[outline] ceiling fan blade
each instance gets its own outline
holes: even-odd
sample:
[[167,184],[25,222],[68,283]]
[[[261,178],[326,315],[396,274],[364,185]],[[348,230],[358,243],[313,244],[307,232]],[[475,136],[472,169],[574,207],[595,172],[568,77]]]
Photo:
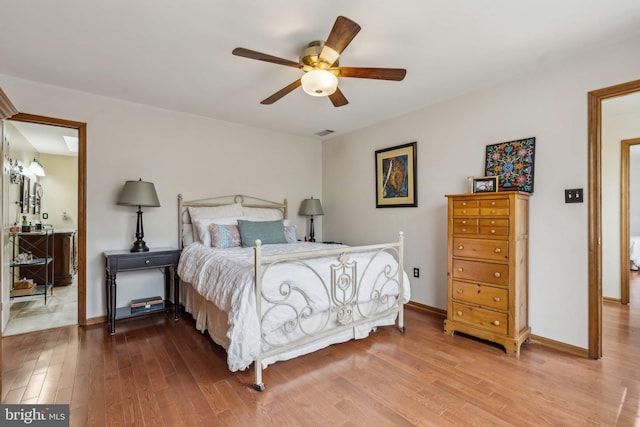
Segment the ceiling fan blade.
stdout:
[[243,48],[235,48],[232,52],[233,55],[239,56],[251,59],[254,59],[271,63],[288,66],[296,68],[301,68],[301,64],[293,61],[277,57],[259,52]]
[[272,104],[280,99],[297,88],[301,86],[301,80],[299,79],[294,82],[265,99],[260,103],[264,105],[268,105]]
[[371,68],[349,67],[339,67],[339,77],[349,77],[373,79],[389,80],[398,81],[402,81],[406,74],[406,69],[394,68]]
[[335,92],[333,94],[329,95],[329,97],[334,107],[340,107],[348,104],[348,101],[344,95],[340,90],[338,87]]
[[338,16],[330,33],[320,54],[320,58],[326,62],[330,66],[334,64],[340,55],[362,28],[359,25],[353,21],[343,16]]

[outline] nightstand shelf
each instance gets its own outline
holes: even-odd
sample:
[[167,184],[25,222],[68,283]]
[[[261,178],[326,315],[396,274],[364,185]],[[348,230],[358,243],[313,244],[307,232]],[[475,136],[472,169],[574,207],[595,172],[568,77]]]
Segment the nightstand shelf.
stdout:
[[132,312],[132,308],[129,306],[125,306],[116,308],[115,315],[115,319],[118,320],[135,317],[142,316],[158,312],[169,311],[177,307],[169,300],[165,300],[161,307],[145,309],[136,312]]

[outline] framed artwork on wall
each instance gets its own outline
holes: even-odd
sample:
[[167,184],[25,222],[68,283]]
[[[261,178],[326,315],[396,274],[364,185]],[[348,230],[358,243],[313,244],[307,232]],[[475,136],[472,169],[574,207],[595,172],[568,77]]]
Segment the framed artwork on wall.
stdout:
[[376,208],[391,207],[417,207],[417,178],[416,174],[417,152],[417,142],[414,142],[375,151],[376,198]]
[[532,137],[523,139],[489,145],[486,146],[485,161],[485,174],[488,176],[496,176],[498,179],[498,191],[520,191],[533,193],[534,185],[534,169],[535,137]]

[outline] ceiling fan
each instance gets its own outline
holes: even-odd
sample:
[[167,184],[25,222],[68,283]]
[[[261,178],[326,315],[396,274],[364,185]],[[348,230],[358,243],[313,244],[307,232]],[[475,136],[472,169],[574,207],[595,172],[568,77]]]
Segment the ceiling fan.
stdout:
[[304,73],[302,77],[262,101],[261,104],[272,104],[297,88],[301,86],[305,92],[313,96],[328,96],[335,107],[347,105],[348,101],[338,87],[338,77],[348,77],[387,80],[399,81],[403,80],[407,70],[398,68],[379,68],[339,67],[339,58],[344,50],[358,33],[361,28],[357,23],[343,16],[338,16],[326,41],[312,41],[303,52],[299,62],[289,60],[243,48],[236,48],[232,51],[234,55],[301,69]]

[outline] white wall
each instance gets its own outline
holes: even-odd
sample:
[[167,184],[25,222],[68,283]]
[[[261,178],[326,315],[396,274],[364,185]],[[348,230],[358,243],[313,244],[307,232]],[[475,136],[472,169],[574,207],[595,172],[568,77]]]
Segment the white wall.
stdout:
[[[78,220],[77,216],[78,206],[78,158],[74,156],[67,156],[46,154],[42,154],[38,157],[46,172],[46,176],[39,178],[43,189],[43,195],[41,209],[41,213],[48,213],[48,219],[42,222],[53,225],[54,229],[73,229],[77,228]],[[66,217],[63,212],[67,213]]]
[[[30,142],[26,140],[22,134],[9,122],[5,122],[6,132],[5,136],[9,143],[9,151],[7,154],[10,159],[20,161],[23,166],[23,170],[27,175],[24,176],[29,178],[31,185],[35,182],[42,180],[28,171],[28,168],[31,162],[38,154]],[[10,201],[8,208],[9,218],[10,223],[18,222],[19,226],[23,216],[26,216],[28,221],[35,221],[36,217],[29,212],[21,213],[19,203],[20,197],[20,185],[8,183],[9,202]]]
[[[620,232],[621,200],[620,196],[621,178],[621,140],[640,138],[640,110],[632,110],[623,114],[613,113],[619,111],[610,107],[611,103],[617,101],[613,99],[603,101],[602,116],[602,235],[602,274],[603,296],[617,299],[621,299],[620,238]],[[635,211],[635,217],[640,216],[640,212]],[[627,96],[640,96],[640,93]]]
[[[629,178],[630,181],[629,186],[630,232],[630,236],[640,236],[640,144],[631,146]],[[640,127],[640,116],[637,122]],[[638,136],[640,139],[640,128],[638,131]]]
[[[323,143],[323,202],[325,209],[323,238],[355,244],[393,240],[398,229],[405,231],[405,266],[409,272],[414,267],[422,268],[420,279],[411,278],[412,300],[446,310],[447,263],[446,258],[446,194],[469,192],[465,177],[484,175],[484,151],[487,144],[536,136],[535,171],[535,192],[530,201],[530,267],[529,298],[530,324],[534,334],[583,348],[588,348],[588,204],[564,204],[564,188],[588,188],[587,95],[589,91],[640,78],[640,56],[637,51],[640,40],[636,38],[556,64],[549,64],[511,81],[455,99],[346,135],[337,137]],[[418,208],[375,209],[374,150],[413,141],[418,141]]]
[[[87,123],[87,318],[105,315],[104,261],[103,250],[128,249],[135,239],[136,209],[116,205],[117,195],[125,181],[141,178],[154,182],[162,207],[144,209],[145,240],[149,246],[177,246],[177,194],[182,193],[186,200],[241,193],[278,201],[289,198],[290,216],[300,231],[305,229],[306,219],[296,215],[302,198],[321,195],[321,163],[321,144],[316,140],[292,136],[186,114],[164,110],[0,75],[0,86],[20,112],[60,118]],[[163,288],[160,272],[121,273],[118,277],[118,305],[124,305],[134,298],[161,294]],[[317,220],[317,233],[322,234],[322,217]]]

